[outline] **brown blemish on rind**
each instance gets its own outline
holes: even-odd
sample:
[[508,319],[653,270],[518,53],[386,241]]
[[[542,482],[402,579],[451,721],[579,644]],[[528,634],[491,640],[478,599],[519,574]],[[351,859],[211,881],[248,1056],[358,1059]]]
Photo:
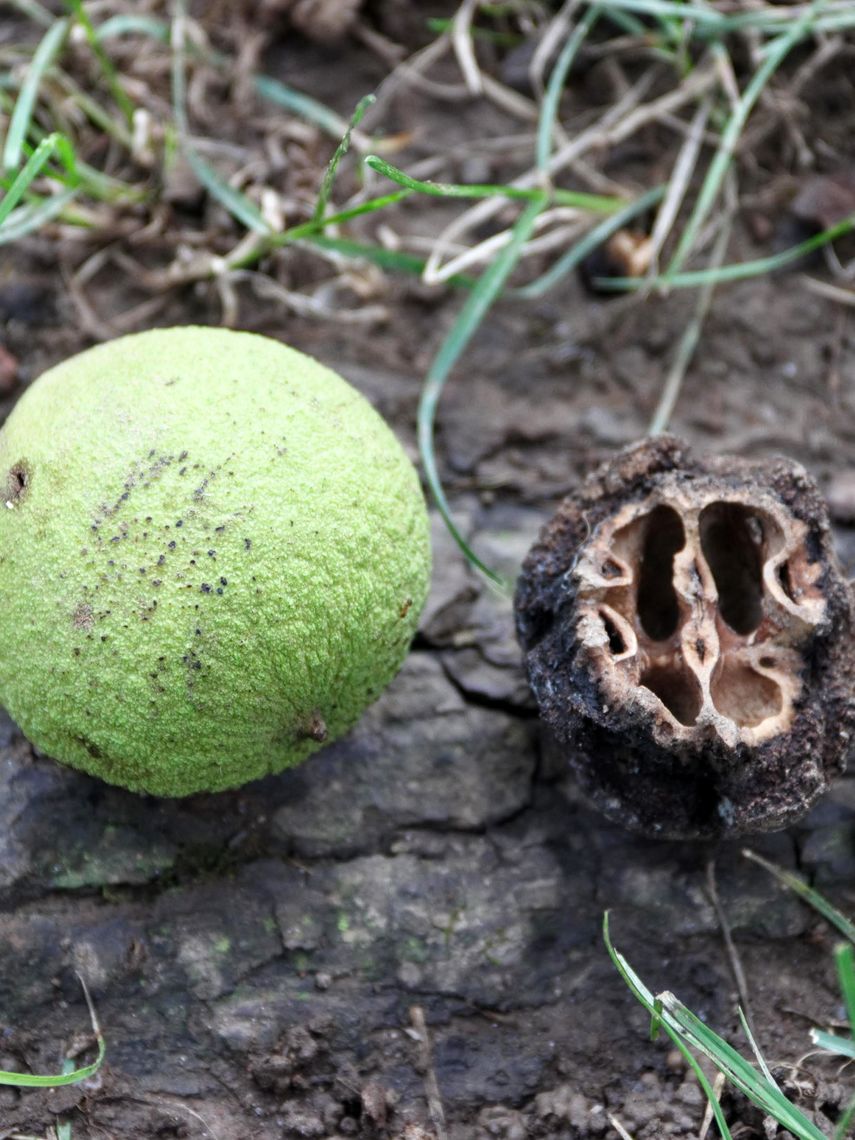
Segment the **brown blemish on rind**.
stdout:
[[302,727],[300,734],[304,738],[317,741],[318,744],[323,744],[329,734],[326,725],[326,721],[317,708]]
[[26,497],[31,483],[32,475],[31,467],[27,460],[23,459],[13,464],[7,473],[4,488],[4,501],[7,509],[13,509],[21,504]]
[[326,723],[319,711],[315,710],[309,719],[305,732],[306,736],[318,743],[322,743],[326,741],[328,735],[328,731]]
[[853,699],[852,599],[833,554],[825,504],[803,468],[784,460],[756,463],[734,458],[696,459],[679,440],[664,437],[625,450],[561,505],[526,559],[516,596],[517,626],[543,719],[565,748],[587,791],[606,813],[632,828],[670,837],[708,836],[781,827],[803,813],[844,766],[855,721]]
[[76,607],[72,615],[72,623],[75,629],[88,632],[92,629],[94,622],[94,614],[92,606],[84,602],[80,602]]
[[79,736],[75,738],[75,742],[83,748],[93,759],[98,760],[102,759],[102,752],[100,748],[86,737]]

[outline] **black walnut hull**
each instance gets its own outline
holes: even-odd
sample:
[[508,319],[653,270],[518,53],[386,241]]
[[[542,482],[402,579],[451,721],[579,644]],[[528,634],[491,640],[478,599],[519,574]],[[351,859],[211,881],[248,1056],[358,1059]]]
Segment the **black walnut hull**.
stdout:
[[564,749],[586,792],[606,815],[634,830],[666,838],[708,838],[781,828],[801,816],[844,768],[855,730],[853,604],[850,588],[835,559],[824,500],[803,467],[787,460],[753,461],[731,457],[697,457],[678,439],[665,436],[626,449],[563,501],[526,558],[515,598],[517,629],[543,721]]

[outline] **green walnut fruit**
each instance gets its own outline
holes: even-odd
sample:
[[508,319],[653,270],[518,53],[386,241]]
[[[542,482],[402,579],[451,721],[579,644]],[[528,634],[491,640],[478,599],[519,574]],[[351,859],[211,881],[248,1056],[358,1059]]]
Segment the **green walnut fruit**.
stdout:
[[427,591],[430,563],[426,509],[415,470],[383,420],[352,387],[320,363],[269,338],[218,329],[187,327],[144,332],[95,347],[46,372],[25,393],[0,433],[0,699],[32,742],[52,757],[129,789],[170,796],[225,789],[291,766],[349,729],[395,674],[408,650]]

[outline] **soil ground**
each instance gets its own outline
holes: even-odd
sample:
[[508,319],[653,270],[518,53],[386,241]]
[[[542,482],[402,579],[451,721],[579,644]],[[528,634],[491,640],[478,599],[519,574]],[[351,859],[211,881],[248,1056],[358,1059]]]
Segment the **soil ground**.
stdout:
[[[162,1138],[435,1137],[438,1101],[452,1140],[617,1137],[610,1114],[637,1140],[699,1135],[704,1097],[677,1054],[647,1040],[645,1017],[613,970],[601,942],[602,912],[610,909],[614,940],[653,989],[671,988],[717,1030],[740,1042],[735,987],[707,886],[710,861],[746,974],[758,1041],[793,1095],[827,1129],[853,1079],[809,1053],[808,1029],[842,1017],[827,927],[729,843],[712,848],[633,838],[591,810],[539,730],[513,635],[510,605],[472,573],[437,520],[434,587],[413,652],[397,680],[350,735],[296,770],[229,793],[172,802],[129,794],[37,756],[8,720],[0,734],[0,1068],[53,1072],[70,1044],[91,1045],[78,972],[89,984],[109,1046],[102,1073],[83,1086],[51,1091],[0,1089],[0,1134],[42,1135],[57,1121],[70,1121],[74,1140]],[[614,449],[643,435],[693,299],[686,293],[640,302],[594,298],[573,278],[540,302],[500,302],[488,317],[443,398],[436,446],[454,511],[482,558],[511,575],[560,496]],[[677,407],[673,429],[703,449],[757,456],[784,453],[803,462],[826,488],[855,470],[855,340],[850,309],[814,294],[797,271],[719,289]],[[239,323],[311,352],[343,373],[386,415],[415,457],[414,421],[421,377],[460,306],[460,293],[370,274],[383,319],[360,325],[297,315],[267,298],[240,293]],[[66,288],[67,273],[93,251],[58,229],[1,251],[0,294],[3,344],[20,365],[4,407],[46,366],[85,346],[141,299],[126,274],[100,274],[88,289],[88,322]],[[798,827],[751,842],[765,856],[807,875],[845,912],[855,913],[855,775],[843,779]],[[317,45],[284,26],[262,60],[265,69],[348,115],[357,99],[384,79],[389,66],[355,36]],[[416,140],[394,160],[412,164],[424,139],[442,134],[449,148],[508,128],[499,111],[477,98],[448,104],[404,86],[388,104],[386,121]],[[798,177],[779,130],[754,155],[755,202],[740,214],[732,259],[765,254]],[[850,61],[803,90],[801,129],[843,165],[854,161]],[[222,297],[207,283],[166,293],[155,323],[220,322]],[[668,159],[662,137],[653,130],[609,159],[609,174],[629,181]],[[401,227],[433,234],[451,214],[449,206],[408,202]],[[742,1100],[725,1097],[735,1137],[774,1136]],[[855,573],[855,531],[838,492],[838,536],[843,563]],[[286,254],[292,288],[310,285],[316,266],[304,251]],[[410,35],[408,6],[389,3],[385,31]],[[513,164],[478,155],[490,179],[505,176]],[[316,142],[317,162],[304,176],[315,185],[330,149]],[[594,103],[599,92],[593,75],[577,99]],[[441,176],[467,177],[461,162]]]

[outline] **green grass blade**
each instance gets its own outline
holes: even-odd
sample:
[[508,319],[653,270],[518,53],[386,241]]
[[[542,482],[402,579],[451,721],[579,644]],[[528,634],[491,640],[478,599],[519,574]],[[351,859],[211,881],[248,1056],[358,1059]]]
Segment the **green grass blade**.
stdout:
[[[366,244],[346,238],[334,238],[321,234],[313,234],[301,239],[313,245],[354,258],[368,261],[382,268],[418,276],[422,275],[425,265],[425,260],[415,255]],[[450,278],[445,283],[453,286],[472,287],[477,280],[461,273]]]
[[596,287],[609,291],[632,291],[647,287],[666,286],[670,289],[679,288],[694,288],[747,279],[775,272],[832,242],[855,229],[855,215],[854,215],[778,254],[745,262],[735,263],[717,268],[680,273],[670,277],[664,275],[650,278],[595,278]]
[[[677,402],[685,375],[696,350],[711,303],[715,286],[709,278],[696,295],[693,315],[681,334],[660,397],[648,428],[648,434],[652,436],[660,434],[666,430]],[[722,217],[721,226],[711,257],[712,267],[719,266],[724,259],[732,231],[732,214],[728,212]]]
[[183,148],[187,160],[199,181],[209,193],[214,198],[237,220],[246,228],[260,234],[268,235],[273,232],[256,206],[244,194],[230,186],[211,165],[202,158],[189,142],[185,142]]
[[548,203],[548,196],[542,192],[538,198],[528,203],[513,227],[510,239],[483,273],[465,302],[455,322],[439,349],[428,371],[421,393],[418,411],[418,438],[421,457],[427,481],[448,530],[468,560],[490,580],[505,591],[509,591],[509,586],[502,577],[483,563],[471,549],[452,519],[451,510],[445,495],[436,462],[434,447],[434,430],[438,403],[448,376],[503,287],[518,260],[522,247],[532,232],[537,218]]
[[[747,19],[739,20],[720,12],[712,5],[699,5],[673,0],[609,0],[608,11],[610,16],[621,11],[668,21],[675,18],[685,26],[695,26],[717,39],[745,24],[760,29],[766,27],[780,28],[780,22],[787,22],[786,9],[778,10],[773,9],[750,14]],[[649,28],[644,28],[644,32],[649,34]]]
[[782,1096],[776,1084],[770,1086],[763,1075],[732,1046],[717,1034],[672,994],[667,992],[661,995],[664,1010],[669,1024],[682,1031],[689,1044],[713,1061],[726,1075],[735,1084],[757,1104],[765,1108]]
[[[80,159],[74,150],[72,142],[59,132],[54,132],[59,140],[57,144],[57,155],[64,169],[51,168],[44,171],[50,178],[65,185],[79,185],[80,191],[96,198],[111,201],[119,200],[141,202],[152,196],[153,192],[133,186],[100,171]],[[50,136],[33,121],[27,138],[38,144]],[[0,185],[7,190],[15,179],[10,172],[0,176]],[[7,100],[0,94],[0,106],[7,106]],[[23,149],[29,153],[29,143]],[[9,99],[8,108],[12,105]]]
[[269,76],[258,76],[252,81],[256,91],[264,99],[288,110],[316,126],[335,139],[340,139],[347,129],[347,122],[338,114],[317,100],[298,91]]
[[[364,161],[370,168],[409,190],[431,196],[448,198],[477,199],[496,197],[532,202],[540,201],[545,193],[542,189],[517,187],[498,184],[455,184],[414,179],[398,168],[376,155],[367,155]],[[623,207],[625,203],[623,199],[559,189],[555,189],[550,193],[553,203],[601,213],[611,213]]]
[[[44,171],[46,175],[61,185],[77,187],[80,192],[96,199],[111,202],[129,202],[140,203],[152,199],[155,193],[153,190],[131,185],[104,173],[84,162],[73,152],[73,143],[72,148],[74,167],[73,173],[69,172],[65,163],[60,167],[52,165]],[[0,178],[0,186],[9,185],[12,181],[8,178]]]
[[[152,199],[154,192],[149,189],[131,185],[104,173],[81,161],[78,156],[76,163],[76,170],[79,177],[80,191],[103,201],[122,201],[140,203]],[[55,173],[51,175],[59,181],[65,181],[61,173]]]
[[602,12],[605,19],[612,23],[621,31],[629,35],[638,37],[643,40],[647,39],[649,31],[645,24],[629,11],[621,8],[611,2]]
[[767,1082],[772,1086],[780,1091],[780,1087],[775,1080],[761,1051],[760,1050],[744,1012],[740,1004],[737,1011],[740,1023],[759,1066]]
[[54,14],[50,12],[37,0],[11,0],[11,6],[36,23],[43,27],[49,27],[55,19]]
[[196,177],[212,197],[216,200],[237,220],[248,229],[263,235],[269,235],[272,231],[256,206],[243,194],[229,185],[210,164],[201,157],[191,143],[186,108],[186,84],[185,61],[184,24],[186,17],[186,0],[177,0],[172,28],[172,47],[171,70],[173,112],[183,152]]
[[63,46],[69,27],[69,20],[65,18],[55,21],[45,34],[35,51],[18,95],[17,101],[11,117],[2,153],[2,166],[4,170],[16,169],[20,164],[24,143],[28,133],[39,89],[46,71],[52,64]]
[[710,165],[691,216],[684,227],[672,258],[664,277],[666,284],[680,269],[695,245],[698,234],[719,194],[723,181],[732,161],[735,148],[754,105],[775,71],[790,51],[806,34],[812,23],[808,14],[794,22],[787,32],[772,44],[762,63],[755,72],[733,110],[723,132],[715,155]]
[[514,291],[514,295],[526,299],[541,297],[572,271],[598,247],[629,222],[661,200],[665,192],[665,187],[657,187],[648,191],[616,213],[605,219],[593,228],[558,259],[553,266],[538,278]]
[[654,1011],[651,1016],[649,1028],[649,1039],[654,1042],[658,1039],[662,1029],[662,1003],[660,997],[654,997],[653,1005]]
[[72,1066],[69,1072],[69,1062],[64,1063],[62,1074],[41,1075],[0,1071],[0,1085],[35,1088],[56,1087],[74,1084],[87,1079],[97,1072],[104,1060],[106,1053],[106,1045],[100,1029],[92,1000],[85,982],[80,974],[78,975],[85,997],[92,1027],[97,1043],[97,1056],[91,1064],[76,1069]]
[[320,232],[324,229],[361,216],[375,212],[410,196],[410,191],[399,191],[369,200],[350,207],[321,219],[313,219],[309,222],[301,223],[277,236],[276,241],[283,241],[310,235],[315,232]]
[[841,10],[836,13],[829,13],[816,19],[813,30],[818,33],[830,34],[850,31],[855,25],[855,11],[850,3],[841,6]]
[[855,1061],[855,1040],[822,1030],[812,1029],[810,1033],[810,1040],[821,1049],[833,1054],[843,1056]]
[[117,141],[125,150],[132,150],[132,133],[124,118],[116,116],[106,107],[100,99],[94,98],[80,87],[66,72],[62,72],[59,80],[65,91],[68,102],[85,115],[100,132]]
[[559,104],[569,70],[582,44],[599,17],[601,10],[597,7],[591,7],[583,16],[567,39],[550,74],[544,95],[538,123],[536,150],[536,161],[540,171],[547,172],[551,150],[553,133],[558,113]]
[[122,87],[115,67],[105,51],[93,25],[83,6],[82,0],[65,0],[66,7],[70,9],[76,20],[83,29],[87,41],[100,66],[115,102],[121,111],[128,126],[132,124],[134,112],[134,104]]
[[89,1065],[76,1069],[69,1073],[49,1075],[24,1074],[4,1071],[0,1071],[0,1084],[18,1087],[39,1088],[64,1086],[74,1084],[87,1079],[96,1073],[104,1060],[106,1049],[103,1039],[99,1034],[98,1041],[98,1054],[95,1060]]
[[[319,244],[324,230],[340,223],[371,212],[398,201],[409,195],[409,191],[402,191],[363,203],[317,221],[313,219],[289,228],[279,233],[269,235],[267,242],[261,244],[229,262],[230,268],[245,268],[254,263],[270,248],[276,248],[302,240],[311,240]],[[367,256],[373,251],[378,256],[374,259],[378,265],[384,264],[383,258],[389,255],[385,263],[391,268],[402,268],[409,271],[415,259],[423,269],[424,262],[409,255],[361,244],[344,238],[335,240],[343,246],[350,245]],[[354,256],[364,256],[358,251]]]
[[365,96],[360,100],[346,129],[325,171],[314,212],[313,219],[317,222],[323,218],[333,185],[339,163],[348,151],[352,132],[358,126],[368,109],[377,101],[373,93]]
[[820,894],[812,888],[798,876],[782,868],[749,850],[741,852],[745,857],[758,864],[771,874],[783,885],[797,894],[817,911],[851,942],[855,945],[855,925],[840,912]]
[[72,187],[52,197],[22,208],[11,213],[0,227],[0,244],[7,244],[18,240],[38,230],[61,213],[78,192],[78,188]]
[[[770,5],[731,12],[720,12],[713,5],[701,6],[674,0],[609,0],[606,11],[610,19],[628,13],[679,21],[693,36],[720,41],[733,32],[751,30],[768,35],[778,34],[798,18],[799,8],[785,5]],[[855,24],[855,13],[850,0],[823,5],[823,13],[814,19],[814,30],[824,32],[848,28]],[[649,34],[649,29],[643,27],[634,34]]]
[[[606,947],[613,964],[632,994],[651,1015],[651,1030],[655,1020],[660,1025],[661,1007],[652,994],[644,985],[623,956],[614,947],[610,939],[609,924],[609,914],[607,910],[603,918],[603,935]],[[732,1136],[715,1093],[700,1065],[680,1036],[666,1023],[662,1022],[661,1026],[692,1069],[711,1107],[722,1140],[732,1140]]]
[[326,249],[354,258],[367,260],[381,268],[395,270],[417,275],[421,274],[425,264],[424,260],[416,256],[343,238],[332,238],[319,234],[305,239],[322,249]]
[[855,1118],[855,1095],[854,1093],[846,1108],[836,1124],[833,1136],[833,1140],[843,1140],[849,1134],[850,1128]]
[[834,954],[841,990],[846,1008],[850,1029],[850,1033],[855,1034],[855,949],[851,943],[847,943],[835,948]]
[[96,38],[100,41],[131,34],[141,34],[165,43],[169,41],[169,26],[167,22],[154,17],[136,14],[119,14],[109,18],[101,23],[95,30]]
[[[609,0],[609,16],[613,14],[611,10],[620,11],[658,18],[677,18],[685,22],[709,27],[715,30],[716,34],[722,34],[726,26],[725,17],[711,6],[701,6],[688,3],[683,3],[678,0]],[[649,33],[649,29],[645,27],[644,32]]]
[[691,1046],[704,1054],[724,1073],[726,1077],[756,1105],[776,1120],[801,1140],[827,1140],[823,1133],[795,1106],[783,1094],[774,1082],[770,1085],[764,1076],[758,1073],[748,1061],[671,994],[662,994],[663,1000],[671,1024],[681,1032]]
[[608,923],[604,921],[604,935],[611,958],[624,980],[636,997],[652,1015],[659,1017],[663,1028],[673,1040],[700,1052],[710,1059],[720,1071],[756,1105],[779,1122],[800,1140],[827,1140],[823,1133],[783,1095],[774,1082],[770,1084],[746,1059],[695,1015],[672,994],[666,992],[653,997],[623,957],[612,946],[608,936]]
[[[517,34],[493,29],[472,26],[470,30],[471,36],[475,39],[511,48],[516,46],[523,42],[523,37]],[[427,29],[439,35],[451,32],[454,22],[452,18],[432,17],[427,19],[426,23]]]
[[14,178],[0,204],[0,226],[1,226],[37,176],[55,154],[71,176],[76,178],[75,156],[70,141],[58,131],[44,138],[33,152],[23,168]]

